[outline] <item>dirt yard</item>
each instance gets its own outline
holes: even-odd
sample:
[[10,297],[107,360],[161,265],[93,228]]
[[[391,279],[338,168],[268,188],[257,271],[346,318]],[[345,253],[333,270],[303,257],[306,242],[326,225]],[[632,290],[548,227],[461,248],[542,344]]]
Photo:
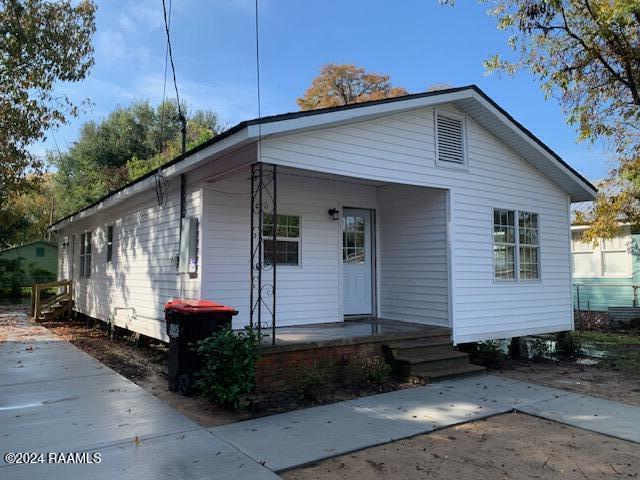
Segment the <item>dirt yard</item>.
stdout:
[[280,474],[287,480],[313,479],[326,480],[359,478],[364,479],[447,479],[537,479],[590,480],[624,478],[640,478],[640,449],[638,445],[522,414],[506,414],[485,420],[466,424],[341,456]]
[[576,393],[594,396],[634,405],[640,405],[640,372],[619,371],[598,366],[585,366],[566,361],[550,363],[516,363],[509,368],[501,371],[492,371],[492,373],[521,381],[534,383],[560,389],[568,390]]

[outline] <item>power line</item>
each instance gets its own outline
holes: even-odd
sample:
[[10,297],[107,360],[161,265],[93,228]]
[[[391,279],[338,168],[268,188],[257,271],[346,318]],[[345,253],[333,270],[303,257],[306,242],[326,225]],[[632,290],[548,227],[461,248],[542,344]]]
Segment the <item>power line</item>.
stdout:
[[[181,117],[182,113],[180,103],[179,94],[176,77],[175,66],[172,53],[172,47],[170,35],[170,21],[167,16],[166,1],[162,0],[163,8],[165,30],[167,39],[167,49],[171,67],[173,80],[177,103],[178,113]],[[172,0],[170,0],[170,10],[171,8],[171,4]]]
[[[163,8],[165,30],[167,39],[167,49],[172,72],[173,83],[176,95],[176,99],[178,112],[178,119],[181,124],[182,149],[181,147],[182,154],[184,154],[186,150],[186,118],[183,113],[181,107],[179,93],[176,76],[175,66],[172,51],[172,47],[170,33],[170,21],[167,16],[166,0],[162,0]],[[171,0],[170,1],[170,10],[171,12]]]
[[255,34],[256,70],[257,92],[258,121],[258,161],[261,161],[261,142],[262,138],[261,119],[261,96],[260,61],[260,50],[259,27],[259,0],[255,0]]

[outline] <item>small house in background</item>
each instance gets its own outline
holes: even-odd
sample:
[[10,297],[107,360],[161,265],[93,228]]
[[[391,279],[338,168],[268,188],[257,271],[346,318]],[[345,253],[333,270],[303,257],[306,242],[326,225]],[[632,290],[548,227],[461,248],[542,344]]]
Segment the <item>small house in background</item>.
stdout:
[[29,286],[34,283],[43,283],[55,281],[57,277],[57,263],[58,249],[57,244],[43,239],[44,240],[36,240],[25,244],[5,249],[0,251],[0,278],[3,284],[8,282],[17,283],[21,286]]
[[[574,220],[571,231],[573,298],[574,308],[579,311],[606,312],[621,319],[634,313],[630,307],[640,307],[640,227],[620,221],[620,230],[612,239],[600,239],[595,242],[584,240],[583,233],[588,230],[593,202],[581,202],[571,205]],[[609,195],[616,195],[616,186],[601,184],[597,186]],[[584,219],[583,224],[577,224],[576,219]]]

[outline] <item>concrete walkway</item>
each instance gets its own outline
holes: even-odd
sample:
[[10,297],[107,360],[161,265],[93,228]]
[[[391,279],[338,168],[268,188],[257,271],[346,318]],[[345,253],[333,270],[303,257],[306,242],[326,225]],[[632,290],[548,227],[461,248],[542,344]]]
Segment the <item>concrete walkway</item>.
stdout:
[[640,408],[489,375],[447,381],[413,389],[393,392],[207,429],[202,428],[161,401],[80,350],[41,327],[28,323],[25,316],[10,325],[11,316],[0,314],[0,452],[101,452],[101,464],[69,465],[40,464],[34,465],[8,465],[0,459],[0,478],[25,479],[39,478],[146,479],[277,479],[274,473],[338,455],[462,423],[512,411],[518,411],[619,438],[640,443]]
[[490,375],[485,375],[447,381],[413,389],[392,392],[324,406],[212,428],[210,432],[277,472],[380,444],[503,413],[518,411],[622,439],[640,443],[640,408]]
[[0,478],[23,479],[47,478],[138,479],[278,479],[277,475],[171,408],[154,396],[102,364],[84,352],[39,326],[30,324],[24,316],[0,315],[0,444],[1,456],[8,452],[100,452],[101,464],[45,464],[11,465],[0,459]]

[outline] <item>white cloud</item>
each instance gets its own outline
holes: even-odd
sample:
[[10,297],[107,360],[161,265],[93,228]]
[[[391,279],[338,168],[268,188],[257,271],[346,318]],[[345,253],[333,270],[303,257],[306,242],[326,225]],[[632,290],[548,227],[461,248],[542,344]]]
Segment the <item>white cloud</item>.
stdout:
[[[256,102],[255,86],[252,82],[239,80],[229,81],[214,81],[210,83],[179,79],[178,84],[181,101],[185,102],[192,110],[201,109],[214,111],[224,121],[234,124],[242,120],[255,117],[257,109]],[[139,77],[135,80],[135,93],[137,97],[149,99],[153,104],[161,101],[163,85],[163,76],[159,74],[150,74]],[[167,83],[167,98],[175,98],[174,88],[169,77]]]
[[132,63],[136,64],[141,63],[147,64],[152,58],[150,49],[135,41],[120,31],[104,29],[96,34],[95,43],[95,53],[96,63],[103,62],[110,66],[119,65],[123,63]]

